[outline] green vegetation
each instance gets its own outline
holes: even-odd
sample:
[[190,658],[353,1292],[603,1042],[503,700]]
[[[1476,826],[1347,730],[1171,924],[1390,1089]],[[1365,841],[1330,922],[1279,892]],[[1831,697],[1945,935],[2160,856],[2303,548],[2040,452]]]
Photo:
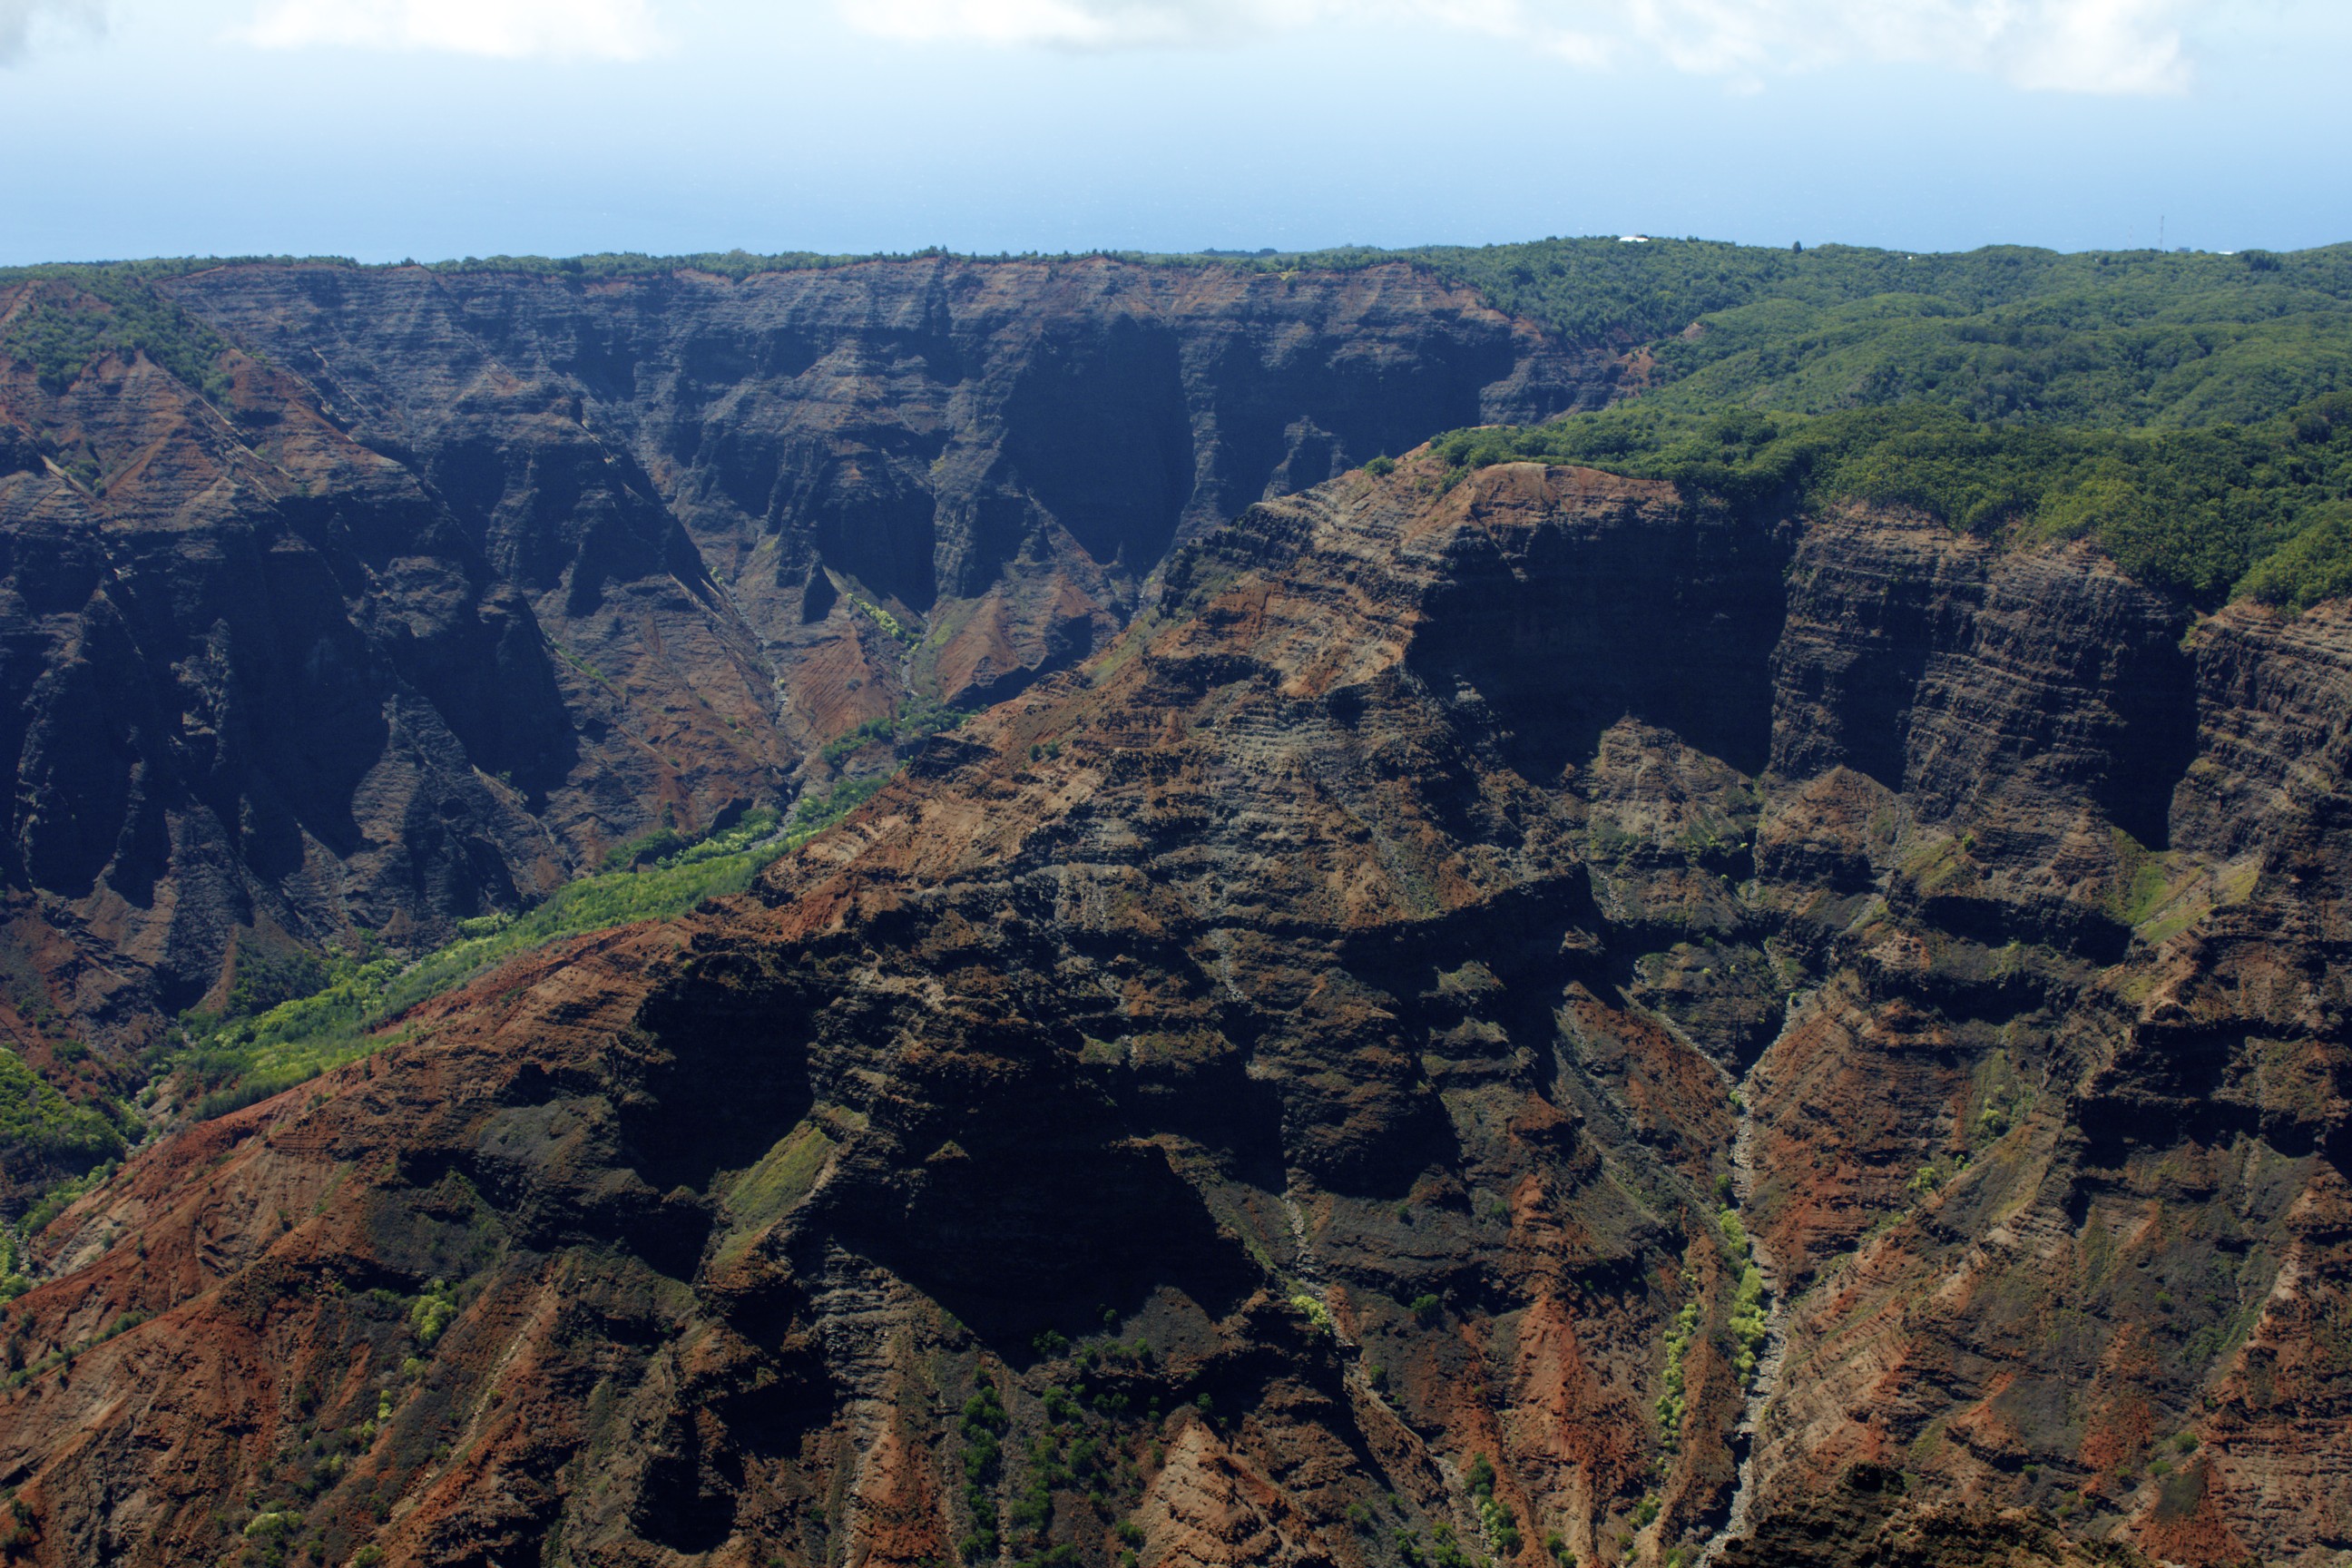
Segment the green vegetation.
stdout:
[[301,1514],[289,1509],[282,1510],[274,1509],[258,1513],[245,1526],[242,1533],[247,1540],[263,1539],[274,1542],[282,1542],[298,1532],[301,1523]]
[[1719,1226],[1740,1269],[1728,1323],[1733,1346],[1732,1365],[1743,1389],[1752,1386],[1769,1333],[1766,1310],[1763,1304],[1764,1279],[1754,1259],[1753,1249],[1737,1213],[1726,1206],[1718,1216]]
[[[1665,237],[1637,245],[1593,236],[1493,246],[1185,256],[1096,252],[1074,258],[1283,275],[1307,268],[1348,270],[1399,262],[1421,266],[1580,344],[1651,352],[1651,399],[1692,411],[1736,405],[1801,413],[1931,400],[1981,420],[2179,426],[2263,419],[2320,393],[2352,386],[2352,245],[2287,253],[2057,252],[2004,246],[1951,254],[1917,254],[1832,244],[1792,250]],[[950,258],[937,247],[894,257],[730,252],[663,258],[622,252],[574,258],[469,258],[433,264],[444,275],[493,273],[583,282],[699,274],[734,280],[884,259]],[[60,278],[158,299],[152,283],[223,264],[194,259],[0,270],[0,282]],[[152,335],[166,353],[184,336],[176,324]],[[198,385],[203,381],[152,347],[149,354]],[[346,258],[310,258],[306,265],[360,269]],[[1033,252],[995,260],[1054,260]]]
[[1764,1270],[1755,1266],[1755,1258],[1749,1255],[1740,1267],[1740,1285],[1731,1297],[1731,1371],[1738,1372],[1741,1388],[1755,1387],[1757,1365],[1764,1357],[1764,1342],[1771,1331],[1764,1324]]
[[26,1261],[26,1234],[13,1227],[0,1226],[0,1306],[16,1300],[31,1289],[31,1281],[23,1268]]
[[1975,422],[1950,409],[1919,405],[1811,416],[1731,411],[1700,420],[1639,402],[1531,429],[1475,429],[1442,437],[1435,446],[1455,477],[1493,463],[1520,459],[1583,464],[1675,483],[1740,507],[1820,507],[1850,500],[1912,510],[1967,531],[2018,542],[2091,536],[2136,577],[2207,605],[2238,593],[2300,609],[2352,581],[2352,394],[2333,394],[2260,424],[2170,431],[2087,430],[2047,426],[2001,426]]
[[730,1184],[726,1193],[726,1207],[730,1225],[721,1247],[721,1258],[730,1260],[742,1253],[765,1227],[812,1191],[836,1143],[819,1121],[804,1120]]
[[1506,1560],[1517,1556],[1522,1542],[1522,1534],[1516,1516],[1496,1497],[1496,1473],[1484,1455],[1473,1453],[1466,1478],[1488,1543]]
[[182,1046],[164,1065],[164,1071],[180,1075],[184,1091],[200,1094],[193,1111],[199,1120],[221,1115],[264,1099],[376,1047],[367,1032],[384,1016],[381,1005],[385,990],[404,971],[397,959],[362,961],[345,956],[323,961],[328,982],[312,994],[281,1002],[253,1016],[187,1014],[181,1020]]
[[[609,848],[603,858],[601,869],[605,872],[625,871],[661,862],[698,842],[693,837],[679,832],[674,826],[666,825]],[[499,916],[477,918],[494,921]]]
[[1751,1262],[1743,1268],[1736,1294],[1729,1324],[1734,1342],[1733,1366],[1744,1388],[1752,1386],[1768,1334],[1767,1321],[1762,1300],[1763,1281],[1760,1270]]
[[436,1343],[456,1315],[457,1309],[456,1301],[445,1281],[436,1279],[415,1302],[410,1312],[410,1324],[420,1345],[429,1347]]
[[111,265],[48,267],[0,271],[0,282],[42,284],[0,340],[0,350],[32,365],[42,386],[54,395],[64,392],[89,364],[104,354],[138,353],[209,398],[220,398],[228,391],[228,376],[220,364],[229,346],[214,331],[152,288],[146,269]]
[[945,706],[929,698],[902,704],[887,718],[869,720],[824,745],[821,754],[828,764],[837,766],[848,757],[879,742],[901,748],[908,748],[929,736],[955,729],[971,717],[971,711]]
[[0,1047],[0,1145],[17,1152],[23,1159],[79,1172],[121,1154],[125,1145],[124,1129],[117,1120],[120,1114],[73,1103],[52,1085],[43,1079],[14,1051]]
[[1090,1402],[1086,1384],[1067,1387],[1056,1384],[1045,1387],[1042,1401],[1045,1428],[1028,1444],[1028,1476],[1006,1511],[1014,1562],[1021,1568],[1074,1568],[1084,1560],[1072,1543],[1051,1542],[1056,1491],[1081,1490],[1096,1517],[1107,1519],[1131,1507],[1141,1494],[1140,1476],[1124,1455],[1116,1430],[1097,1427],[1086,1415],[1088,1403],[1115,1418],[1126,1407],[1123,1396],[1115,1405],[1097,1393]]
[[2003,246],[1957,255],[1915,255],[1837,245],[1787,251],[1695,240],[1580,238],[1491,247],[1266,256],[1219,263],[1264,272],[1412,260],[1582,344],[1648,350],[1647,384],[1633,401],[1535,432],[1465,431],[1445,443],[1457,469],[1509,455],[1675,480],[1742,504],[1817,505],[1849,500],[1914,508],[1958,527],[2016,542],[2090,535],[2132,574],[2206,605],[2245,595],[2295,610],[2352,591],[2352,245],[2286,254],[2053,253]]
[[336,968],[328,957],[296,946],[271,952],[240,940],[235,953],[233,976],[226,1012],[230,1016],[254,1016],[283,1003],[310,996],[327,987],[336,977]]
[[1265,270],[1412,259],[1581,343],[1649,347],[1650,382],[1636,399],[1536,430],[1461,431],[1439,445],[1455,472],[1522,457],[1671,480],[1738,505],[1801,507],[1857,501],[1918,510],[1955,527],[2014,542],[2091,536],[2133,575],[2204,605],[2244,595],[2296,610],[2352,589],[2352,245],[2285,255],[2052,253],[2011,247],[1922,256],[1834,246],[1790,252],[1688,240],[1556,239],[1513,246],[1255,258],[1239,264]]
[[794,848],[842,820],[877,794],[890,782],[887,776],[843,783],[823,795],[804,796],[796,804],[788,826],[787,848]]
[[1939,1154],[1934,1162],[1917,1168],[1913,1176],[1906,1184],[1906,1191],[1916,1196],[1931,1196],[1941,1189],[1955,1174],[1954,1165],[1943,1155]]
[[[744,891],[761,868],[818,829],[795,816],[792,837],[779,837],[776,813],[761,809],[718,833],[689,841],[654,862],[581,878],[519,918],[497,914],[461,923],[458,940],[406,963],[392,958],[345,956],[317,961],[325,981],[319,988],[247,1016],[192,1014],[182,1018],[182,1046],[161,1067],[163,1074],[177,1076],[198,1120],[221,1115],[277,1093],[388,1043],[377,1031],[402,1013],[522,952],[562,938],[640,921],[677,916],[707,900]],[[630,866],[647,839],[625,846]],[[270,993],[259,983],[245,994],[257,1000]],[[264,972],[283,979],[281,965]]]
[[836,766],[850,756],[874,743],[896,741],[897,726],[894,717],[866,721],[824,744],[821,753],[826,763]]
[[2301,611],[2322,601],[2352,594],[2352,507],[2341,502],[2316,511],[2307,525],[2276,550],[2257,562],[2238,584],[2242,595]]
[[[1832,245],[1794,252],[1694,240],[1558,239],[1477,248],[1437,247],[1402,253],[1580,343],[1653,346],[1660,384],[1646,397],[1689,412],[1738,406],[1802,413],[1928,400],[1982,421],[2173,426],[2263,420],[2318,394],[2352,386],[2352,245],[2278,256],[2141,252],[2063,254],[2009,246],[1927,256]],[[1387,258],[1353,251],[1333,259],[1361,265]]]
[[[117,1160],[110,1159],[93,1167],[80,1176],[48,1187],[26,1212],[20,1222],[20,1233],[26,1237],[35,1236],[80,1196],[109,1180],[118,1167]],[[20,1247],[15,1255],[20,1259],[25,1256]]]
[[1449,1521],[1438,1521],[1430,1527],[1430,1542],[1425,1557],[1416,1553],[1406,1556],[1407,1563],[1426,1563],[1429,1568],[1481,1568],[1480,1564],[1463,1550]]
[[915,636],[890,612],[877,604],[853,595],[850,601],[853,605],[870,618],[888,636],[900,642],[911,642]]
[[[182,1016],[178,1047],[155,1065],[159,1077],[177,1078],[183,1102],[198,1121],[218,1116],[266,1099],[391,1042],[383,1028],[414,1007],[514,957],[561,939],[641,921],[675,917],[710,899],[742,893],[768,864],[836,823],[887,784],[877,778],[842,784],[822,795],[803,797],[780,832],[777,814],[761,808],[708,836],[689,837],[664,827],[618,847],[605,858],[605,870],[581,878],[523,915],[494,914],[458,922],[457,940],[407,962],[377,955],[372,942],[356,954],[239,956],[229,1010]],[[68,1108],[59,1125],[84,1130],[107,1124],[101,1116]],[[0,1062],[0,1104],[7,1101],[7,1062]],[[120,1140],[92,1146],[101,1157],[120,1150]],[[37,1107],[62,1100],[43,1085],[47,1100],[24,1101]]]
[[966,1505],[972,1521],[971,1531],[959,1542],[959,1555],[967,1563],[992,1561],[999,1555],[1000,1540],[993,1489],[1001,1473],[1002,1438],[1009,1427],[1009,1418],[993,1386],[984,1383],[963,1406],[961,1425]]
[[1695,239],[1656,239],[1639,245],[1591,237],[1486,247],[1382,251],[1359,248],[1218,261],[1261,273],[1412,261],[1581,345],[1649,351],[1647,401],[1687,412],[1741,407],[1808,414],[1925,400],[1982,421],[2168,426],[2259,421],[2319,394],[2352,386],[2352,245],[2291,253],[2056,252],[2003,246],[1955,254],[1917,254],[1834,245],[1790,251]]
[[1684,1363],[1689,1344],[1696,1331],[1701,1313],[1700,1302],[1695,1297],[1679,1310],[1669,1329],[1665,1343],[1665,1364],[1661,1384],[1662,1392],[1656,1405],[1656,1412],[1665,1446],[1670,1452],[1679,1447],[1679,1433],[1685,1408],[1685,1376]]

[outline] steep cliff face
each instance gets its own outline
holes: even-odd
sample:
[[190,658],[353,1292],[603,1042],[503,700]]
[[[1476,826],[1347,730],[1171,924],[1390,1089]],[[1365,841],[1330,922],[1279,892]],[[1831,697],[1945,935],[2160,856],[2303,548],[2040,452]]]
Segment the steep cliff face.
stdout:
[[11,1309],[0,1447],[32,1562],[173,1562],[247,1550],[397,1562],[1400,1563],[1691,1561],[1736,1521],[1723,1562],[2333,1561],[2347,1546],[2347,1052],[2341,1026],[2344,706],[2352,702],[2352,616],[2231,611],[2196,625],[2078,546],[2006,554],[1895,517],[1765,518],[1591,471],[1507,465],[1452,487],[1426,458],[1264,505],[1173,559],[1160,602],[1082,670],[1051,675],[925,752],[900,780],[730,908],[551,950],[437,1004],[375,1057],[155,1149],[43,1237],[51,1279]]
[[232,946],[317,943],[370,930],[397,943],[446,930],[447,921],[548,891],[604,847],[673,810],[689,822],[773,788],[793,751],[772,731],[765,663],[656,500],[614,473],[584,429],[541,429],[535,452],[635,549],[625,586],[568,614],[531,596],[416,472],[352,437],[299,378],[230,349],[222,357],[225,387],[204,395],[142,355],[108,356],[58,390],[19,367],[0,399],[27,426],[33,459],[0,482],[5,522],[10,817],[4,853],[19,928],[58,939],[22,942],[15,1007],[120,1048],[152,1041],[156,1012],[189,1005],[219,983]]
[[566,277],[253,264],[146,285],[30,281],[0,293],[0,335],[24,352],[0,364],[0,678],[10,790],[0,867],[12,900],[5,1025],[37,1066],[73,1036],[113,1059],[156,1038],[161,1018],[225,986],[236,951],[441,938],[453,921],[542,895],[625,837],[785,795],[821,743],[896,711],[908,692],[970,705],[1088,654],[1131,615],[1143,580],[1173,542],[1245,505],[1467,419],[1535,416],[1608,395],[1606,370],[1405,268],[1284,279],[1089,263],[994,265],[924,260],[729,280],[690,276],[593,284]]
[[[910,687],[955,704],[1008,695],[1038,671],[1080,660],[1131,614],[1140,583],[1174,543],[1220,524],[1258,499],[1304,489],[1459,424],[1527,420],[1608,401],[1618,370],[1607,357],[1569,351],[1410,266],[1286,276],[1110,261],[983,263],[942,258],[759,275],[739,281],[689,272],[631,282],[546,275],[238,268],[189,278],[173,292],[207,320],[303,366],[373,435],[409,447],[448,493],[509,521],[500,558],[568,560],[529,544],[528,498],[542,486],[463,416],[459,404],[488,371],[560,401],[635,462],[772,652],[800,722],[824,737],[881,713]],[[862,600],[917,636],[911,648],[871,636]]]

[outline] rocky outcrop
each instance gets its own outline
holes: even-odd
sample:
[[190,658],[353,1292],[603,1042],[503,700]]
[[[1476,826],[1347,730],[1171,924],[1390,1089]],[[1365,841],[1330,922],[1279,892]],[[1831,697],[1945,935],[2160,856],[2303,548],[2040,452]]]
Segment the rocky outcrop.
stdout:
[[1844,1568],[1867,1564],[1894,1568],[2136,1568],[2148,1560],[2125,1543],[2073,1540],[2046,1518],[2022,1510],[1918,1505],[1906,1500],[1903,1472],[1878,1466],[1856,1465],[1828,1492],[1787,1509],[1761,1531],[1730,1543],[1720,1560],[1733,1568]]
[[0,291],[0,673],[8,809],[0,858],[12,913],[5,1024],[35,1061],[69,1037],[96,1043],[120,1080],[170,1014],[222,993],[236,952],[440,941],[454,920],[530,902],[650,827],[695,828],[860,758],[812,758],[824,743],[916,700],[976,705],[1087,655],[1125,623],[1166,550],[1254,501],[1465,421],[1537,416],[1609,395],[1602,369],[1407,267],[1256,279],[1225,269],[923,259],[728,279],[683,273],[624,282],[546,273],[243,264],[163,280],[25,281]]
[[[1444,1564],[1465,1561],[1917,1563],[2329,1562],[2344,1549],[2346,1132],[2338,708],[2352,616],[2231,610],[2198,625],[2075,546],[2001,554],[1896,517],[1759,518],[1658,485],[1521,464],[1450,478],[1427,456],[1264,504],[1173,557],[1155,607],[1078,670],[1052,673],[922,752],[900,779],[730,907],[547,951],[432,1005],[375,1056],[145,1153],[44,1236],[45,1282],[11,1309],[0,1447],[30,1562],[177,1562],[278,1542],[324,1562],[695,1561]],[[1750,1235],[1769,1250],[1784,1358],[1745,1447],[1757,1289]],[[1714,1542],[1742,1486],[1743,1538]]]

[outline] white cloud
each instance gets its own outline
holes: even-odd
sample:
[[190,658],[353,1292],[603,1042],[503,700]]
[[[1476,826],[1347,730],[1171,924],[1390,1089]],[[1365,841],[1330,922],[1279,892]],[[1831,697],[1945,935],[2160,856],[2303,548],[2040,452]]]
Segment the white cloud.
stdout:
[[1263,30],[1275,18],[1249,14],[1267,8],[1205,0],[1191,4],[1164,4],[1155,0],[854,0],[843,7],[852,26],[878,36],[912,41],[959,38],[998,44],[1036,43],[1072,47],[1132,47],[1220,41],[1237,33]]
[[1684,69],[1744,76],[1847,62],[1936,63],[2000,75],[2020,87],[2100,93],[2175,92],[2188,84],[2188,62],[2178,26],[2183,6],[2179,0],[1632,0],[1624,7],[1632,34]]
[[967,39],[1000,44],[1030,43],[1077,48],[1110,48],[1211,45],[1318,24],[1381,21],[1431,21],[1479,32],[1543,42],[1580,34],[1543,25],[1520,0],[835,0],[849,24],[871,34],[907,40]]
[[1681,69],[1750,80],[1766,74],[1845,63],[1936,63],[1999,75],[2020,87],[2099,93],[2167,92],[2186,87],[2189,68],[2178,25],[2190,0],[835,0],[850,24],[870,33],[908,40],[961,39],[1095,48],[1213,44],[1318,24],[1431,25],[1511,40],[1590,65],[1654,54]]
[[103,27],[103,15],[99,0],[0,0],[0,65],[13,64],[24,57],[37,33],[54,26],[96,32]]
[[633,60],[658,50],[663,41],[646,0],[268,0],[243,37],[265,47],[293,48],[320,46],[428,50],[509,58],[556,57]]

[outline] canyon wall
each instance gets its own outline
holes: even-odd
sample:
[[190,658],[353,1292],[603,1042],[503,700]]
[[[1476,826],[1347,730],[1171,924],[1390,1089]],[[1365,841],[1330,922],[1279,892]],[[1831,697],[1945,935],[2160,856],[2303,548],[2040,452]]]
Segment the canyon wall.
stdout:
[[2078,543],[2006,552],[1900,515],[1750,513],[1654,484],[1518,463],[1454,479],[1427,455],[1261,504],[1171,558],[1153,605],[1099,652],[930,742],[888,789],[728,907],[550,949],[412,1015],[378,1055],[147,1152],[43,1236],[44,1282],[10,1310],[0,1453],[28,1562],[176,1562],[264,1549],[401,1563],[1389,1564],[1666,1563],[2335,1563],[2352,1544],[2352,1244],[2343,991],[2352,614],[2186,613]]
[[236,954],[381,942],[399,951],[446,940],[455,920],[527,904],[651,827],[696,828],[831,774],[823,744],[917,703],[976,706],[1085,658],[1125,624],[1166,551],[1245,507],[1465,422],[1537,418],[1609,397],[1612,371],[1404,265],[1286,277],[1088,260],[991,263],[929,258],[727,279],[685,273],[615,281],[567,273],[247,263],[152,280],[22,279],[0,290],[0,668],[8,973],[0,1026],[36,1067],[82,1092],[56,1053],[94,1044],[115,1072],[181,1008],[224,994]]

